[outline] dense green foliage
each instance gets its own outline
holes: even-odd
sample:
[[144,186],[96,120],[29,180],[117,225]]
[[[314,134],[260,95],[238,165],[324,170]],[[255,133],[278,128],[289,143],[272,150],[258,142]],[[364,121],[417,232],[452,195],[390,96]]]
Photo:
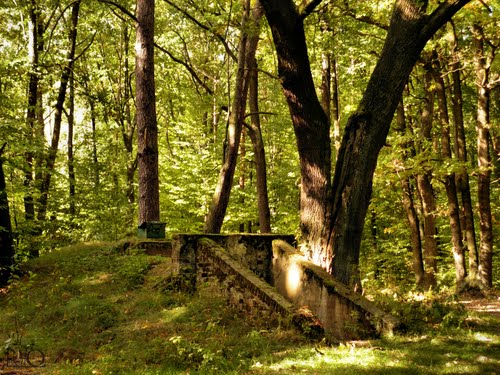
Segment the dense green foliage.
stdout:
[[[28,1],[2,3],[0,8],[0,143],[7,142],[6,163],[7,189],[18,255],[21,259],[35,248],[45,252],[67,243],[90,240],[114,240],[136,233],[136,139],[134,97],[134,22],[123,10],[133,13],[133,1],[117,1],[123,9],[102,1],[83,1],[78,28],[77,59],[75,63],[75,116],[74,157],[76,196],[68,197],[67,134],[64,128],[67,118],[63,116],[63,131],[50,193],[47,221],[26,220],[22,201],[28,193],[37,201],[39,191],[35,183],[25,186],[26,154],[46,155],[52,128],[53,107],[67,48],[70,1],[44,1],[39,15],[43,23],[43,48],[38,69],[42,97],[45,139],[32,136],[26,121],[28,74],[30,70],[28,55]],[[173,2],[156,2],[156,60],[157,116],[159,128],[161,219],[167,223],[167,232],[200,232],[215,185],[223,154],[227,115],[226,108],[230,107],[236,64],[227,51],[234,53],[239,39],[240,1]],[[406,140],[418,137],[423,96],[423,68],[419,65],[413,72],[405,99],[408,119],[414,124],[406,138],[392,131],[378,163],[371,208],[375,222],[367,220],[362,251],[362,272],[366,286],[412,286],[409,227],[402,206],[400,180],[406,176],[414,176],[424,170],[431,170],[437,206],[440,286],[453,287],[453,268],[446,197],[442,181],[444,173],[457,170],[462,166],[455,160],[445,163],[433,153],[417,153],[403,161],[402,153]],[[306,29],[314,78],[320,87],[322,55],[327,51],[335,58],[338,70],[341,128],[358,103],[383,41],[385,30],[372,24],[355,20],[354,16],[387,25],[393,1],[378,1],[368,4],[356,4],[349,8],[328,2],[306,20]],[[288,112],[276,74],[276,58],[269,29],[264,25],[257,54],[259,69],[259,98],[267,162],[273,232],[298,233],[299,174],[296,146]],[[476,23],[483,25],[486,38],[494,45],[498,44],[498,1],[491,1],[489,12],[481,2],[474,1],[455,18],[461,61],[468,154],[467,171],[470,177],[473,202],[476,207],[477,175],[475,118],[476,92],[470,25]],[[245,138],[246,157],[239,161],[233,193],[223,229],[228,232],[239,230],[241,224],[251,222],[254,231],[258,228],[256,198],[252,169],[253,161],[250,140]],[[444,75],[450,75],[450,29],[448,25],[426,48],[426,54],[436,48],[445,66]],[[491,143],[498,142],[499,91],[491,92]],[[491,188],[494,237],[498,239],[499,189]],[[494,283],[498,286],[498,248],[496,244],[494,260]],[[498,186],[498,165],[493,163],[492,187]],[[491,68],[493,79],[499,72],[497,58]],[[70,199],[76,204],[76,214],[70,214]],[[238,176],[245,177],[245,188],[238,184]],[[433,130],[438,144],[439,128]],[[377,228],[375,237],[371,235],[373,226]]]
[[494,373],[500,363],[498,352],[500,344],[499,317],[481,313],[469,312],[444,294],[428,294],[423,298],[409,293],[396,297],[405,304],[396,303],[392,296],[377,295],[379,301],[383,301],[407,323],[408,333],[390,338],[328,346],[323,342],[310,342],[285,326],[269,326],[267,317],[250,316],[227,306],[225,299],[215,285],[205,284],[193,295],[162,290],[162,281],[172,271],[170,258],[145,255],[139,250],[123,253],[119,245],[108,243],[88,243],[62,249],[27,262],[16,280],[0,293],[0,344],[17,332],[25,344],[32,343],[46,354],[46,366],[36,369],[45,374],[108,374],[112,373],[171,374],[190,373],[213,374],[239,373],[262,374],[270,373],[341,374],[476,374]]

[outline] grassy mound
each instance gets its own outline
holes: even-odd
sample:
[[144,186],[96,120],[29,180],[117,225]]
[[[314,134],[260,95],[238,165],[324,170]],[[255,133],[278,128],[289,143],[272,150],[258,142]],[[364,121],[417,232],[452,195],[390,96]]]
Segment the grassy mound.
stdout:
[[[171,272],[172,263],[168,257],[149,256],[137,251],[125,254],[114,249],[112,245],[95,243],[69,247],[30,261],[24,265],[22,275],[0,294],[0,351],[4,340],[6,349],[12,342],[8,338],[20,338],[24,348],[37,348],[45,354],[45,362],[42,367],[33,368],[25,361],[9,362],[0,355],[0,373],[14,370],[46,374],[108,374],[115,373],[148,374],[213,373],[360,374],[494,374],[499,367],[500,339],[498,318],[449,308],[441,313],[434,303],[406,303],[407,315],[419,318],[408,335],[389,339],[347,343],[332,347],[310,342],[293,331],[278,327],[268,327],[265,322],[226,306],[226,301],[215,285],[204,285],[193,295],[163,291],[159,286]],[[445,317],[440,320],[436,318],[440,313]]]

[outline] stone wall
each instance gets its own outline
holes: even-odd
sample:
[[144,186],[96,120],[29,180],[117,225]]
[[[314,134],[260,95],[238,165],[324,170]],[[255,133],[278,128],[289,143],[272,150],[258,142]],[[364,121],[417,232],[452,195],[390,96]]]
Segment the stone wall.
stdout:
[[366,337],[376,332],[383,334],[392,334],[393,330],[400,324],[398,319],[380,309],[373,303],[336,280],[322,268],[315,265],[309,261],[286,242],[277,240],[273,242],[273,273],[274,285],[279,293],[298,306],[307,306],[321,322],[325,331],[340,339],[356,339]]
[[216,279],[227,293],[229,301],[234,305],[258,315],[272,317],[279,315],[288,318],[302,330],[314,337],[324,334],[339,339],[353,339],[364,338],[375,333],[390,334],[400,324],[396,318],[382,311],[371,302],[334,279],[324,270],[308,261],[290,245],[295,243],[293,236],[255,235],[244,234],[230,235],[179,234],[174,236],[172,246],[172,258],[187,290],[195,290],[198,282]]
[[272,242],[275,240],[281,240],[293,246],[296,242],[294,236],[290,235],[256,234],[231,234],[227,235],[221,234],[177,234],[173,236],[172,247],[172,259],[181,267],[196,267],[196,248],[199,240],[203,238],[207,238],[213,241],[220,246],[232,256],[237,261],[243,266],[251,270],[262,279],[272,285],[273,284],[272,263]]

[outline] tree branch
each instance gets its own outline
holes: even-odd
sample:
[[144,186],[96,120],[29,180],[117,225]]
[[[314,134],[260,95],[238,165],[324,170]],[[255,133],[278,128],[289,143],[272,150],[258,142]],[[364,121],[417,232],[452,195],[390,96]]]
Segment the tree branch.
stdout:
[[312,0],[312,1],[300,9],[299,8],[299,12],[301,19],[304,19],[313,12],[316,7],[323,1],[321,0]]
[[427,21],[423,27],[420,33],[420,38],[423,42],[427,42],[435,33],[435,32],[451,19],[452,16],[468,3],[472,0],[447,0],[442,3],[435,9],[433,13],[427,16]]
[[354,10],[349,6],[348,2],[344,0],[343,3],[344,7],[343,7],[339,5],[338,8],[346,15],[352,18],[357,21],[372,25],[387,31],[389,27],[388,24],[386,24],[368,15],[358,16]]
[[219,33],[212,30],[212,28],[202,23],[189,13],[186,10],[182,9],[170,0],[163,0],[168,4],[173,7],[180,12],[187,18],[195,24],[204,30],[209,32],[217,38],[221,42],[225,49],[227,54],[234,60],[232,61],[237,61],[237,58],[229,46],[223,35]]
[[133,20],[137,23],[137,19],[135,15],[131,13],[128,9],[118,3],[115,2],[110,0],[98,0],[99,2],[111,5],[118,8],[120,10]]
[[174,56],[171,52],[155,43],[154,42],[154,46],[169,56],[173,61],[182,65],[187,69],[195,81],[199,83],[205,90],[209,95],[213,95],[214,94],[212,90],[202,81],[198,75],[191,66],[184,61]]

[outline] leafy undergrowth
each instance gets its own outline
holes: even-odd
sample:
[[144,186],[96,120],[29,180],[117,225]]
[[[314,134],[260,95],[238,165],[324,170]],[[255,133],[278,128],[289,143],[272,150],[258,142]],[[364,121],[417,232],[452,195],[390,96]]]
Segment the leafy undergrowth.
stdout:
[[[249,316],[226,306],[225,300],[214,285],[204,285],[193,295],[163,291],[159,286],[171,270],[171,261],[167,258],[146,255],[139,252],[124,254],[114,250],[112,245],[95,243],[69,247],[30,261],[23,268],[23,276],[13,282],[5,293],[0,295],[0,343],[17,333],[24,343],[33,343],[47,355],[44,367],[14,369],[19,373],[26,372],[48,374],[110,374],[114,373],[151,374],[209,373],[260,374],[276,373],[293,374],[495,374],[499,367],[500,338],[498,318],[457,308],[439,307],[434,303],[408,302],[400,313],[411,324],[407,334],[391,338],[329,346],[308,341],[293,331],[282,327],[268,327],[262,318]],[[3,363],[5,372],[13,370]]]

